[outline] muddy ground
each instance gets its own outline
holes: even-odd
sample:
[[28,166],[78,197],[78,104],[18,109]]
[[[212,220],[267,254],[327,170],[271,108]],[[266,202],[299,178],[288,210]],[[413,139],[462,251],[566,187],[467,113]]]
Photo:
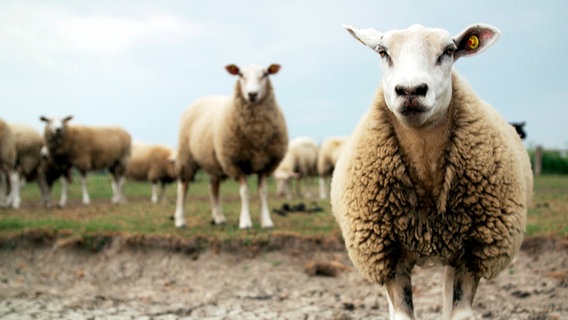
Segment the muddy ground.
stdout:
[[[339,266],[351,266],[344,251],[326,248],[305,250],[292,249],[251,251],[243,250],[208,250],[189,254],[148,246],[131,246],[117,239],[98,252],[70,247],[61,247],[56,243],[38,244],[22,241],[0,249],[0,319],[369,319],[388,319],[387,301],[380,288],[363,280],[354,269],[348,268],[335,277],[307,275],[304,265],[311,261],[334,262]],[[475,301],[475,309],[480,319],[568,319],[568,239],[527,239],[518,258],[496,279],[482,282]],[[442,268],[416,268],[413,277],[416,313],[418,319],[440,319],[441,310]]]

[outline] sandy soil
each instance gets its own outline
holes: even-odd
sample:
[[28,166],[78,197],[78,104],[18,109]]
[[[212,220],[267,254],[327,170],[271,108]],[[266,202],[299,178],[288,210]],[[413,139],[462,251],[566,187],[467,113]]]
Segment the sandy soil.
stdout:
[[[311,276],[306,273],[305,266],[308,261],[338,262],[350,267],[349,260],[343,251],[317,250],[313,251],[283,250],[252,254],[245,252],[207,251],[196,254],[184,254],[169,250],[139,247],[133,248],[114,240],[112,245],[98,253],[72,248],[60,248],[54,245],[35,245],[20,242],[16,247],[0,249],[0,319],[343,319],[388,319],[387,303],[381,288],[366,282],[351,268],[334,277]],[[475,308],[480,319],[568,319],[568,239],[528,239],[519,257],[496,280],[482,281],[475,303]],[[440,319],[441,310],[442,268],[416,268],[413,278],[417,319]]]

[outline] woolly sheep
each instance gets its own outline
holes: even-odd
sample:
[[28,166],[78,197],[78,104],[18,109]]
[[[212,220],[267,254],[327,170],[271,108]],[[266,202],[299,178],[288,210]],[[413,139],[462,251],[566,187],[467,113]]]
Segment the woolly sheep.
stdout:
[[327,199],[328,195],[327,187],[326,178],[331,176],[333,172],[337,161],[345,143],[347,141],[347,137],[329,137],[323,141],[318,151],[317,170],[319,178],[319,190],[321,199]]
[[341,228],[348,252],[353,263],[368,280],[386,286],[391,319],[414,319],[412,298],[411,271],[414,265],[435,262],[446,266],[443,319],[473,319],[472,303],[480,278],[490,279],[498,275],[518,252],[525,226],[527,208],[532,194],[532,176],[528,155],[515,130],[490,106],[481,100],[451,66],[457,59],[482,52],[496,41],[500,33],[492,26],[479,24],[471,26],[452,38],[447,31],[415,25],[405,30],[396,30],[383,33],[370,29],[346,28],[354,37],[380,55],[383,68],[382,86],[378,90],[372,105],[355,129],[338,161],[332,181],[331,199],[333,212]]
[[9,194],[5,197],[7,190],[7,180],[9,180],[9,184],[13,186],[15,185],[19,185],[19,181],[15,166],[16,166],[16,151],[15,138],[8,124],[4,120],[0,119],[0,194],[3,198],[2,201],[2,206],[5,206],[14,208],[18,208],[20,204],[19,188],[10,188]]
[[[17,171],[19,181],[28,181],[35,180],[37,181],[44,204],[47,205],[48,195],[48,188],[42,168],[46,169],[46,167],[41,167],[42,159],[41,151],[44,145],[44,141],[42,136],[37,130],[30,126],[21,124],[9,124],[10,128],[13,134],[16,148],[16,173]],[[19,195],[20,184],[12,185],[9,187],[18,189],[15,193]]]
[[[166,146],[158,144],[149,144],[138,142],[132,143],[131,156],[126,174],[126,178],[137,181],[148,181],[152,183],[152,188],[151,203],[157,203],[159,198],[163,200],[165,196],[165,185],[176,180],[174,160],[174,150]],[[161,184],[160,196],[158,199],[158,183]]]
[[221,209],[219,199],[219,185],[222,180],[229,177],[238,181],[241,201],[241,211],[239,221],[239,228],[252,228],[249,206],[249,195],[247,183],[247,175],[258,174],[258,188],[261,207],[261,227],[273,227],[267,201],[267,180],[285,155],[288,143],[287,129],[283,113],[277,104],[269,76],[277,73],[281,67],[275,63],[265,69],[256,65],[250,65],[241,69],[234,65],[229,65],[225,68],[230,74],[238,76],[232,97],[208,97],[199,99],[189,106],[181,118],[176,163],[176,171],[178,175],[177,201],[175,215],[175,226],[180,227],[185,226],[184,207],[188,185],[199,168],[203,168],[210,176],[210,197],[214,224],[224,223],[226,219]]
[[[86,175],[88,171],[104,169],[109,169],[113,177],[112,186],[113,193],[112,202],[117,203],[124,201],[123,193],[126,169],[130,155],[131,137],[126,131],[118,127],[93,127],[76,125],[72,126],[67,123],[74,117],[68,116],[61,119],[41,116],[40,120],[46,123],[44,134],[45,141],[49,151],[49,156],[55,163],[68,164],[78,170],[81,178],[82,194],[82,203],[86,205],[90,203],[90,199],[87,188]],[[60,203],[62,207],[66,203]]]
[[[277,194],[281,196],[285,196],[290,200],[292,196],[290,188],[292,178],[296,180],[296,191],[299,196],[301,192],[300,184],[303,179],[315,176],[316,172],[318,149],[316,141],[307,137],[300,137],[292,140],[290,142],[285,156],[277,168],[274,172],[274,176],[277,182]],[[306,190],[306,196],[309,196],[309,192]]]

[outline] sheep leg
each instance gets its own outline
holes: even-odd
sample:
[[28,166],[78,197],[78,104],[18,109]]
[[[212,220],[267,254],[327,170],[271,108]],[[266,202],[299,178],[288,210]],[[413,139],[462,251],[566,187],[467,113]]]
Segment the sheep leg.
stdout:
[[395,277],[385,284],[388,299],[390,320],[410,320],[414,319],[414,312],[412,292],[411,275],[412,264],[410,264],[408,260],[402,259],[398,262]]
[[113,195],[111,201],[114,204],[118,204],[124,201],[123,191],[124,189],[124,180],[125,180],[123,176],[113,176],[113,179],[111,184]]
[[0,170],[0,206],[4,207],[7,203],[7,196],[6,198],[7,190],[7,184],[6,175],[2,172]]
[[238,178],[239,184],[239,192],[241,200],[241,211],[239,221],[239,228],[241,229],[252,228],[252,223],[250,215],[249,200],[249,195],[247,181],[246,176],[242,176]]
[[20,197],[20,187],[21,189],[20,181],[20,177],[18,172],[14,171],[9,174],[10,184],[10,193],[8,197],[8,205],[16,209],[20,207],[21,200]]
[[261,227],[266,228],[272,228],[274,225],[270,215],[268,204],[268,199],[267,176],[263,174],[259,174],[258,190],[259,194],[260,201],[261,207]]
[[68,181],[67,179],[62,177],[60,180],[62,185],[61,189],[61,193],[60,198],[58,205],[59,207],[63,207],[66,205],[67,199],[68,185]]
[[82,204],[85,205],[89,205],[90,203],[90,197],[87,188],[87,182],[86,173],[81,173],[80,177],[82,190]]
[[209,192],[210,200],[212,211],[212,219],[214,224],[222,224],[226,222],[226,219],[222,211],[220,203],[220,179],[211,177],[209,185]]
[[182,181],[180,178],[177,185],[177,192],[176,209],[174,214],[175,226],[178,228],[182,228],[186,226],[184,215],[184,210],[186,194],[189,187],[189,181]]
[[152,188],[151,202],[155,204],[156,203],[158,202],[158,183],[157,181],[153,181],[155,182],[152,182],[151,190]]
[[450,266],[446,267],[444,287],[443,320],[467,320],[476,319],[472,307],[474,297],[480,280],[475,274],[470,272],[463,264],[455,268]]
[[320,176],[319,179],[319,185],[320,195],[320,199],[326,199],[327,197],[327,193],[325,179],[323,176]]
[[49,196],[50,190],[48,185],[44,174],[40,173],[39,173],[37,177],[37,181],[40,191],[42,198],[42,200],[44,207],[48,207],[49,203]]

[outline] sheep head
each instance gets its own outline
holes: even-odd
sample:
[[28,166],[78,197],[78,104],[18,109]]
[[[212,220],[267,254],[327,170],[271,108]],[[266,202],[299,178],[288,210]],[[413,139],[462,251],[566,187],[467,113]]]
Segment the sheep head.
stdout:
[[44,130],[44,135],[49,147],[53,146],[54,143],[60,142],[65,133],[67,126],[67,122],[74,117],[70,115],[63,118],[52,117],[50,118],[43,116],[40,117],[40,120],[46,123],[45,132]]
[[280,70],[280,65],[274,63],[265,69],[257,65],[251,65],[241,68],[240,68],[233,64],[232,64],[225,67],[229,74],[239,76],[238,80],[241,94],[246,101],[250,103],[254,103],[263,100],[270,90],[269,87],[269,81],[268,76],[275,74]]
[[365,29],[359,29],[349,26],[344,26],[353,37],[372,49],[380,55],[383,72],[382,83],[385,101],[388,107],[402,123],[412,127],[420,127],[434,125],[440,121],[444,116],[451,100],[452,88],[452,68],[454,63],[458,58],[477,54],[483,51],[493,44],[499,37],[501,31],[489,25],[477,24],[469,27],[453,37],[447,31],[440,29],[427,28],[419,25],[414,25],[404,30],[394,30],[383,33],[371,28]]

